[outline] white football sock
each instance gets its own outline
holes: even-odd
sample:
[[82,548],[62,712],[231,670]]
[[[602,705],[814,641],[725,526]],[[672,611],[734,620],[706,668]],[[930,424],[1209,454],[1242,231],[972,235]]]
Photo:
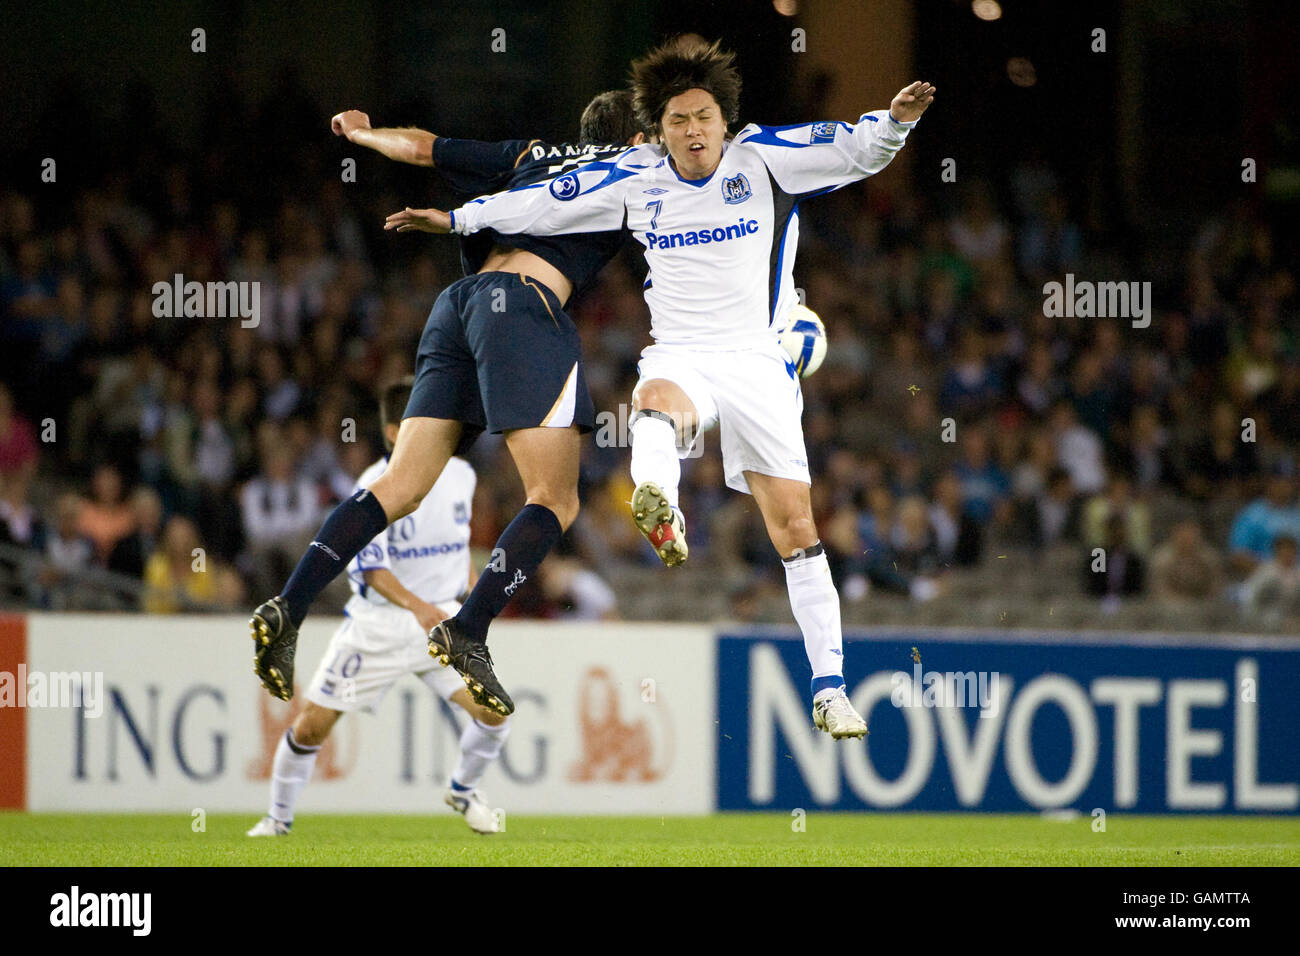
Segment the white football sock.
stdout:
[[812,668],[813,678],[842,675],[843,655],[839,597],[831,575],[825,552],[784,563],[791,608],[803,635],[807,657]]
[[678,507],[678,489],[681,471],[676,442],[676,433],[674,427],[662,419],[646,416],[634,420],[629,429],[632,438],[631,475],[635,486],[647,481],[658,483],[671,507]]
[[303,788],[310,779],[321,746],[306,747],[296,742],[291,727],[281,739],[275,753],[271,786],[271,800],[268,816],[285,823],[292,823],[296,802]]
[[460,748],[461,756],[451,780],[454,789],[471,791],[475,789],[489,765],[498,757],[510,730],[510,721],[494,726],[482,724],[471,718],[460,737]]

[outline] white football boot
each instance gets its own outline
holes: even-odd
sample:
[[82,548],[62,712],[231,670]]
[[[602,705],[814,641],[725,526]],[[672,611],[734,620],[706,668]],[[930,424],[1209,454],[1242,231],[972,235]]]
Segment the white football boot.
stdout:
[[500,822],[495,812],[491,809],[477,790],[466,792],[449,788],[445,797],[446,804],[464,817],[468,826],[476,833],[487,834],[501,832]]
[[273,837],[290,835],[291,825],[275,819],[269,815],[264,817],[245,834],[250,837]]
[[681,565],[687,560],[688,550],[685,538],[684,520],[680,511],[670,505],[660,486],[649,481],[639,484],[632,495],[631,504],[634,520],[639,530],[650,542],[656,553],[667,567]]
[[834,739],[849,737],[864,738],[869,732],[865,720],[858,714],[849,700],[843,687],[836,689],[833,694],[826,695],[815,701],[813,708],[813,720],[817,729],[830,733]]

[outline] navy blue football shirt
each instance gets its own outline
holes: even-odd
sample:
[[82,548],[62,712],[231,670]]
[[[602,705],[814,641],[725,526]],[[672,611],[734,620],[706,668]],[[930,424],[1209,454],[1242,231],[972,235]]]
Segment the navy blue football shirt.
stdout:
[[[514,140],[494,143],[438,136],[433,143],[434,167],[456,191],[476,196],[526,185],[553,177],[570,168],[597,160],[610,159],[629,148],[626,144],[550,144],[535,140]],[[616,255],[629,235],[624,229],[549,237],[513,233],[506,237],[489,229],[461,239],[462,266],[466,275],[477,274],[496,243],[534,253],[559,270],[572,283],[575,296],[588,285],[603,266]]]

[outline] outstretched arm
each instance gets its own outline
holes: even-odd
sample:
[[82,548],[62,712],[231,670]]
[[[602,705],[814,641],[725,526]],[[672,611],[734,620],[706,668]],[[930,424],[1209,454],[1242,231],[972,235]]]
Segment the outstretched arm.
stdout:
[[638,155],[635,147],[613,161],[598,161],[579,166],[555,178],[480,197],[449,213],[438,209],[406,209],[387,216],[385,230],[470,234],[489,227],[503,234],[553,235],[617,230],[623,228],[625,220],[624,196],[628,180],[644,167],[645,153]]
[[930,84],[918,81],[908,85],[895,96],[889,109],[863,114],[856,125],[840,122],[823,122],[790,127],[768,127],[753,125],[743,130],[736,140],[757,150],[782,190],[791,195],[805,195],[832,190],[874,174],[884,169],[903,146],[913,126],[933,101],[935,90]]
[[430,167],[434,166],[433,153],[433,143],[438,137],[433,133],[417,128],[371,128],[369,116],[358,110],[348,110],[335,115],[331,121],[331,128],[335,135],[344,136],[351,142],[377,151],[389,159],[409,164]]
[[624,227],[626,218],[625,195],[639,173],[660,159],[649,147],[632,147],[612,161],[600,160],[581,165],[552,179],[477,198],[450,213],[450,229],[465,236],[486,228],[505,234],[551,235],[619,230]]
[[527,157],[538,140],[515,140],[488,142],[442,136],[414,127],[372,129],[367,114],[355,109],[334,115],[330,125],[336,135],[344,136],[351,142],[373,149],[392,160],[436,169],[450,186],[458,192],[471,195],[482,195],[505,187],[517,166]]

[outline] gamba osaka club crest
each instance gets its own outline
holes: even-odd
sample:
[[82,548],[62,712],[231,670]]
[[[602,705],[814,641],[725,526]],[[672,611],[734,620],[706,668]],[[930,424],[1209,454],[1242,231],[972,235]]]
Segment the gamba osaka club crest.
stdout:
[[834,141],[837,123],[832,122],[822,122],[813,125],[811,129],[810,144],[821,144],[830,143]]
[[572,172],[556,178],[550,183],[549,190],[556,199],[563,201],[573,200],[579,194],[580,186],[577,174]]
[[752,195],[750,185],[744,174],[738,174],[733,177],[723,179],[721,186],[724,199],[727,204],[736,204],[746,201]]

